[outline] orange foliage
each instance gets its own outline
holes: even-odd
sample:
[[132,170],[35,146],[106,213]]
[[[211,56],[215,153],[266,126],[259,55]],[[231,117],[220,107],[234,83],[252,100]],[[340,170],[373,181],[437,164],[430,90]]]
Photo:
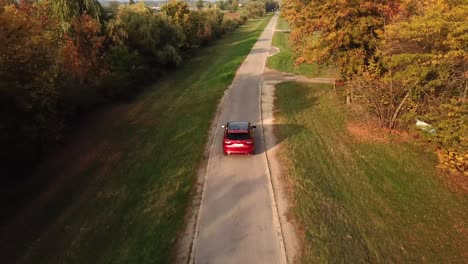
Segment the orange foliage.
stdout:
[[368,65],[375,59],[380,41],[380,33],[385,25],[405,13],[401,9],[403,0],[391,1],[366,1],[362,0],[356,1],[319,1],[285,0],[282,14],[291,26],[292,30],[290,36],[294,51],[298,57],[297,63],[310,62],[330,62],[339,64],[344,77],[349,76],[362,71],[363,67]]
[[67,72],[76,80],[81,84],[94,81],[99,76],[103,73],[103,60],[102,56],[105,38],[101,33],[100,28],[100,24],[90,16],[86,14],[81,14],[83,15],[73,18],[71,25],[71,30],[66,35],[63,50],[63,65]]

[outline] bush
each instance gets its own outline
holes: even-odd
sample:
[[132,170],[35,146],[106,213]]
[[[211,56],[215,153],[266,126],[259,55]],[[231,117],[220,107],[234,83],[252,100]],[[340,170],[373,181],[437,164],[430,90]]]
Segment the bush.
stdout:
[[200,32],[203,32],[204,26],[204,20],[205,20],[203,11],[199,10],[200,11],[194,11],[190,12],[185,22],[185,25],[183,26],[184,30],[185,38],[185,46],[191,47],[195,47],[200,45],[202,41]]
[[436,132],[433,140],[448,149],[453,148],[465,153],[468,153],[468,100],[460,98],[461,99],[452,99],[447,103],[440,105],[440,114],[435,118],[436,122],[435,124]]
[[266,8],[264,3],[260,1],[252,1],[254,2],[249,2],[245,5],[244,9],[246,12],[247,16],[251,18],[260,17],[264,16],[266,11],[265,12]]
[[236,19],[232,19],[228,17],[224,17],[222,24],[222,28],[226,31],[228,32],[232,31],[237,28],[239,27],[239,23]]
[[207,10],[203,10],[191,11],[188,16],[183,27],[186,38],[185,39],[186,46],[192,47],[197,46],[208,43],[215,39],[220,37],[224,33],[224,29],[222,25],[224,15],[219,9],[215,8],[211,8]]
[[245,11],[241,12],[233,12],[225,13],[224,18],[225,19],[230,18],[228,19],[232,19],[236,21],[237,21],[238,25],[244,25],[248,18],[245,13]]
[[212,33],[211,40],[218,38],[223,34],[222,22],[223,22],[224,15],[221,11],[220,9],[215,8],[211,8],[207,10],[206,11],[206,19],[205,28],[209,28],[210,29]]
[[239,18],[238,21],[239,21],[239,25],[241,25],[245,24],[248,19],[248,17],[245,13],[241,13]]
[[121,6],[115,18],[108,23],[108,34],[116,46],[121,46],[127,48],[131,51],[136,51],[144,57],[149,59],[147,61],[152,67],[161,69],[173,65],[178,65],[181,61],[181,57],[177,49],[184,44],[184,37],[181,26],[170,23],[169,19],[164,14],[154,14],[142,3],[132,5]]
[[148,64],[140,54],[136,50],[131,51],[125,47],[117,46],[111,48],[106,55],[106,61],[110,68],[110,73],[103,78],[102,79],[99,86],[101,93],[107,98],[127,98],[134,94],[135,94],[137,85],[143,83],[146,79],[148,82],[148,76],[151,76]]

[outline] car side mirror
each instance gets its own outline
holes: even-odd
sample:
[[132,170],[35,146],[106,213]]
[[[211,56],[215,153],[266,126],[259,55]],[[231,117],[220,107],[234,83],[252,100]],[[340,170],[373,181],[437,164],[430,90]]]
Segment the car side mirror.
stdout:
[[250,127],[252,128],[256,128],[256,126],[254,125],[252,126]]

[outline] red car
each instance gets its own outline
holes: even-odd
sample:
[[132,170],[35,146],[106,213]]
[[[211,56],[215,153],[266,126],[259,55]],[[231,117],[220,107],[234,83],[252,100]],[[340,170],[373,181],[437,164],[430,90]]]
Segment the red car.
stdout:
[[257,127],[249,122],[229,122],[222,126],[224,129],[223,148],[224,154],[228,155],[231,154],[254,154],[254,144],[253,129]]

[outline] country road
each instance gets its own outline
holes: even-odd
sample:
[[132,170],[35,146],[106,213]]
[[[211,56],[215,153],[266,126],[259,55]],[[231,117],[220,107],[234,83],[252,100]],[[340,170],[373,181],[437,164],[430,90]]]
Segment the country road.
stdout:
[[[198,263],[286,263],[286,256],[279,218],[270,178],[270,174],[263,141],[260,104],[261,98],[261,78],[270,49],[278,14],[276,14],[271,20],[248,56],[240,67],[224,100],[219,117],[208,163],[192,252],[191,262]],[[224,156],[221,147],[223,134],[221,126],[228,121],[250,121],[258,125],[255,134],[256,146],[256,154],[251,156]]]

